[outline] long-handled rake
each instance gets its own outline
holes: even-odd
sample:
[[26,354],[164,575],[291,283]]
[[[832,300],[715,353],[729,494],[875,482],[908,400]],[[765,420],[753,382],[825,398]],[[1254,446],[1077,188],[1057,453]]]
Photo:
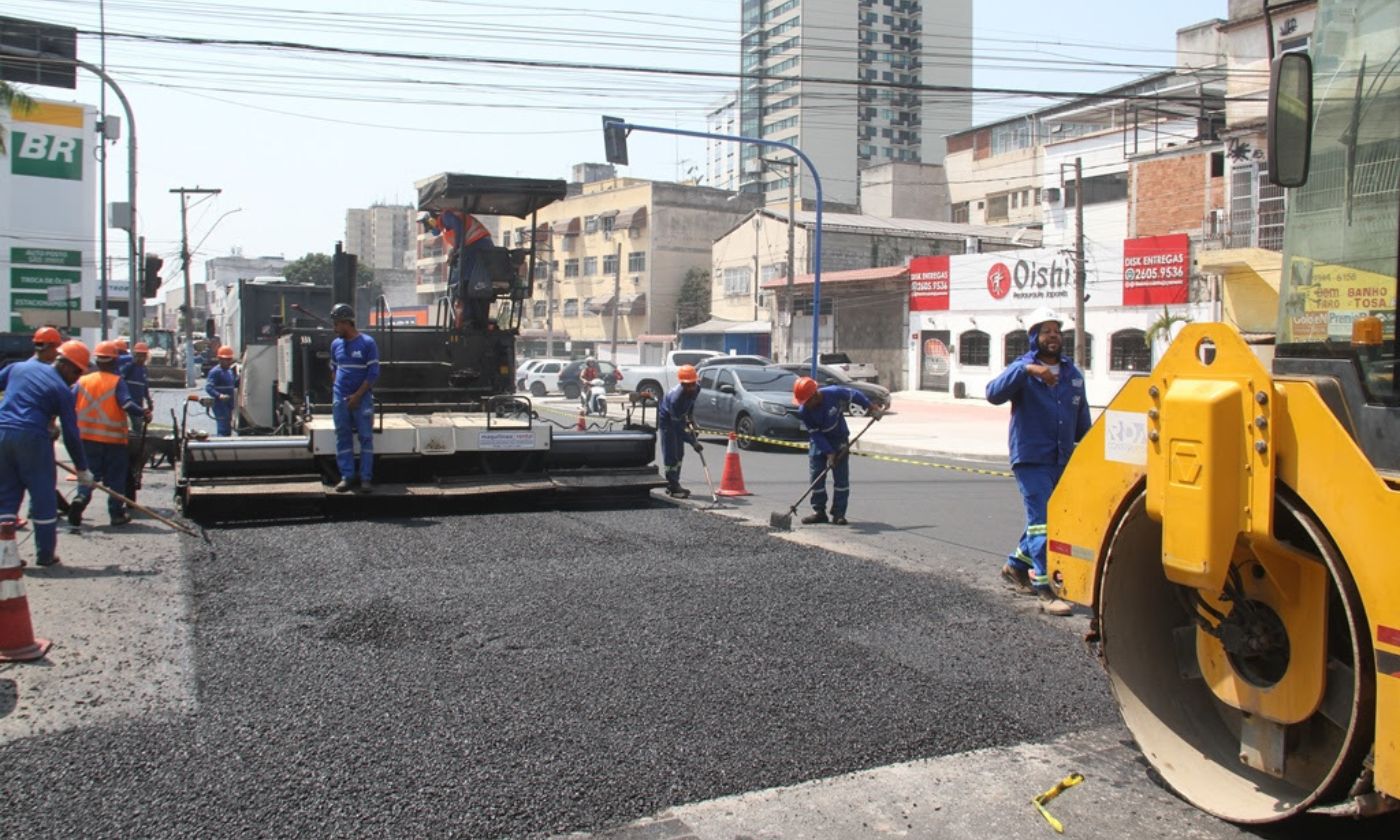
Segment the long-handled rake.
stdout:
[[[785,512],[775,512],[770,515],[770,526],[776,529],[790,531],[792,526],[792,518],[801,504],[816,487],[824,481],[828,471],[832,468],[833,464],[828,463],[823,469],[798,500]],[[847,457],[850,451],[863,434],[868,431],[878,418],[873,417],[845,447],[841,458]]]

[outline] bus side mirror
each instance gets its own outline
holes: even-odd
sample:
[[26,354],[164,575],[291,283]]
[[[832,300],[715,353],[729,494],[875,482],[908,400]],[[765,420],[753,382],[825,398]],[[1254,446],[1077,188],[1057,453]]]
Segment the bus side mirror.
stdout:
[[1267,126],[1267,149],[1270,182],[1276,186],[1291,188],[1302,186],[1307,181],[1309,165],[1313,111],[1312,82],[1312,61],[1306,53],[1291,52],[1280,55],[1272,61]]

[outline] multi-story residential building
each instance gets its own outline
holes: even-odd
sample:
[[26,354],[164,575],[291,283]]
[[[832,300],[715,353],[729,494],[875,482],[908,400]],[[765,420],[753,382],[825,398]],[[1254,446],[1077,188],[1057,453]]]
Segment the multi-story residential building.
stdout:
[[[555,337],[557,353],[567,340],[574,355],[612,340],[631,344],[639,335],[675,332],[676,303],[688,272],[709,270],[711,242],[753,208],[755,200],[712,188],[626,178],[613,178],[583,184],[565,199],[540,210],[534,238],[537,252],[534,292],[521,324],[531,337]],[[507,247],[528,247],[532,236],[528,221],[504,218],[498,243]]]
[[[707,143],[705,185],[718,189],[736,191],[740,188],[741,181],[739,164],[740,152],[739,145],[731,141],[709,139]],[[731,95],[706,114],[706,129],[708,133],[733,136],[739,134],[738,100]]]
[[[825,201],[852,206],[859,204],[859,171],[867,166],[891,161],[941,163],[944,151],[942,137],[971,123],[971,93],[921,91],[929,85],[969,89],[972,82],[971,40],[972,0],[945,0],[925,14],[925,4],[914,0],[744,0],[742,7],[741,86],[739,93],[739,135],[794,143],[810,157],[820,173]],[[763,157],[787,160],[790,155],[749,144],[739,150],[740,177],[744,190],[760,192],[769,205],[785,201],[789,168],[763,165]],[[798,192],[804,205],[816,197],[811,173],[803,171]]]
[[412,269],[412,265],[405,262],[405,255],[410,251],[416,233],[415,224],[416,210],[412,206],[376,204],[368,208],[353,208],[346,211],[346,233],[344,249],[358,257],[358,265],[373,269]]

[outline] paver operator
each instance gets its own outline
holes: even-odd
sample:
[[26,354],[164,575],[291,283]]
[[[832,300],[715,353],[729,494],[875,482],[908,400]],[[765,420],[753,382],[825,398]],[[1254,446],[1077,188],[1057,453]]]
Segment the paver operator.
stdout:
[[1009,436],[1010,461],[1026,510],[1026,525],[1017,547],[1001,570],[1002,577],[1016,590],[1040,597],[1042,610],[1052,615],[1067,616],[1073,611],[1068,603],[1056,597],[1050,588],[1046,562],[1047,503],[1075,447],[1092,426],[1083,375],[1070,359],[1062,357],[1061,319],[1049,308],[1040,308],[1030,315],[1028,327],[1029,350],[986,385],[986,398],[993,404],[1012,403]]
[[[332,413],[336,436],[336,458],[341,480],[334,490],[343,494],[355,488],[358,479],[358,492],[366,494],[372,491],[374,401],[371,388],[381,372],[377,347],[374,339],[356,330],[354,310],[347,304],[341,303],[332,307],[331,318],[337,337],[331,345],[331,361],[335,372]],[[359,468],[357,478],[354,442],[357,437],[360,445]]]
[[698,454],[703,448],[696,435],[697,430],[692,418],[693,407],[699,394],[698,373],[693,365],[682,365],[677,372],[678,384],[663,397],[658,406],[657,415],[667,493],[670,497],[682,499],[689,497],[690,491],[682,487],[679,482],[685,444],[690,444]]
[[49,364],[36,357],[0,370],[0,389],[5,395],[0,405],[0,526],[14,527],[22,495],[29,492],[31,518],[34,529],[38,565],[50,566],[60,562],[56,554],[57,530],[56,464],[49,429],[55,418],[59,421],[66,450],[78,474],[80,488],[90,488],[94,482],[80,437],[72,387],[86,371],[90,361],[88,348],[81,341],[71,340],[60,345],[54,362]]
[[[794,403],[799,406],[798,416],[809,432],[809,481],[816,485],[809,498],[815,512],[801,519],[802,524],[823,524],[848,525],[846,514],[849,496],[849,429],[845,421],[845,403],[854,402],[866,408],[872,418],[878,420],[883,414],[883,409],[858,391],[838,385],[822,387],[812,378],[804,376],[798,378],[794,385]],[[832,493],[829,519],[827,511],[827,496],[825,470],[832,475]]]
[[210,370],[206,382],[206,392],[214,401],[212,408],[216,424],[216,435],[222,437],[232,436],[232,421],[235,397],[239,386],[239,377],[237,371],[233,369],[234,355],[232,347],[226,345],[219,348],[217,354],[218,366]]
[[[83,446],[95,480],[118,494],[126,494],[129,463],[129,436],[127,416],[149,422],[150,412],[132,399],[124,380],[117,372],[119,350],[116,341],[103,341],[98,344],[94,355],[97,369],[80,377],[74,387],[76,417]],[[75,527],[81,525],[83,513],[91,499],[92,485],[80,487],[69,507],[68,522]],[[121,499],[108,495],[108,508],[111,524],[117,526],[125,525],[132,519]]]

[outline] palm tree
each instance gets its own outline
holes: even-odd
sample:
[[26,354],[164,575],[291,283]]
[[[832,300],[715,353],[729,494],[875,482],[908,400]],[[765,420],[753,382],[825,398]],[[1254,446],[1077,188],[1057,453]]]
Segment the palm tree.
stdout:
[[[10,111],[12,115],[16,113],[25,113],[33,107],[33,100],[20,90],[3,81],[0,81],[0,106]],[[6,150],[3,133],[0,131],[0,154],[4,154]]]
[[1144,335],[1144,340],[1147,347],[1152,348],[1156,340],[1160,338],[1164,347],[1173,340],[1172,328],[1177,324],[1191,323],[1192,319],[1188,315],[1173,313],[1164,305],[1162,314],[1149,326]]

